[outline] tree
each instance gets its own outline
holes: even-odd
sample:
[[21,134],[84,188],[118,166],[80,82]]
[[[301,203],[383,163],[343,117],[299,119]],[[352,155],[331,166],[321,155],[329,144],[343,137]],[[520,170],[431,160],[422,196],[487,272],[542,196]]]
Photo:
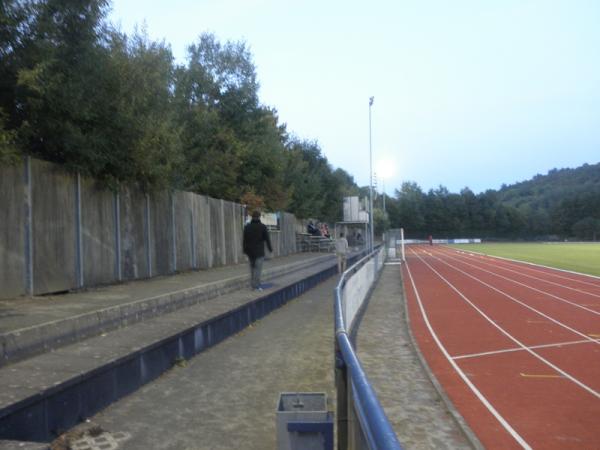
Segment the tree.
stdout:
[[20,159],[20,153],[17,148],[15,141],[16,141],[16,133],[12,130],[5,129],[5,115],[0,108],[0,165],[7,165],[16,164]]
[[397,213],[392,208],[392,212],[396,214],[390,226],[397,228],[404,228],[408,236],[418,237],[428,230],[424,230],[425,224],[424,207],[425,209],[425,196],[418,184],[411,182],[403,182],[400,190],[396,190],[395,196],[398,204]]
[[576,222],[572,227],[572,231],[575,236],[580,239],[585,240],[589,240],[596,241],[600,235],[600,219],[598,219],[588,216]]

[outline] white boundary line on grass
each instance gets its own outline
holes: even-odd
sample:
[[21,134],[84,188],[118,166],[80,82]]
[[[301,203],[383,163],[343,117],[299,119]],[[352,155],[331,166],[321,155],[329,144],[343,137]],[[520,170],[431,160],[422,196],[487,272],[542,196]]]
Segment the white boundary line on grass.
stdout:
[[500,414],[475,386],[449,354],[430,324],[427,313],[426,313],[407,261],[406,266],[414,293],[415,293],[423,319],[431,335],[435,341],[438,347],[449,363],[469,388],[488,410],[500,423],[509,434],[525,449],[531,449],[531,447],[505,419]]

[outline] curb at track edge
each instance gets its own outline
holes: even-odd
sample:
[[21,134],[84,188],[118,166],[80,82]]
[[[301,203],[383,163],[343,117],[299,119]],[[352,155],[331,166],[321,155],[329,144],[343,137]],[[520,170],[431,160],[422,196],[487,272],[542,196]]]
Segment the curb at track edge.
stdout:
[[403,276],[402,265],[400,269],[401,286],[403,298],[404,308],[403,314],[410,340],[413,348],[418,358],[430,381],[441,398],[446,408],[473,448],[477,450],[485,450],[485,448],[469,426],[464,418],[458,411],[446,393],[434,374],[420,350],[412,331],[408,310],[407,297],[404,285],[404,274]]

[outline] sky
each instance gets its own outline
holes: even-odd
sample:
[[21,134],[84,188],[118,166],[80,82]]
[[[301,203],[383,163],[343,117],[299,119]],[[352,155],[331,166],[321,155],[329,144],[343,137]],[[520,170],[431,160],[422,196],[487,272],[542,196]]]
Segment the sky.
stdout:
[[[369,184],[370,166],[377,175],[377,189],[391,194],[406,181],[416,181],[425,191],[443,185],[453,193],[467,187],[477,193],[527,179],[553,169],[600,163],[600,2],[596,0],[388,0],[353,1],[348,0],[113,0],[109,19],[128,34],[141,25],[152,39],[168,42],[178,63],[186,63],[186,48],[204,32],[213,32],[220,41],[245,41],[256,65],[261,103],[276,109],[287,130],[302,139],[317,140],[332,167],[345,169],[361,187]],[[369,126],[369,99],[374,96]]]

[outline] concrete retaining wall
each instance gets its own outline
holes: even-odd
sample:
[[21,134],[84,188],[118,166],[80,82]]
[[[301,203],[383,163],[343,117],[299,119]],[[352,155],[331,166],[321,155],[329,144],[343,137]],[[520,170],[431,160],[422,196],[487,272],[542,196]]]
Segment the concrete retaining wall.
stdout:
[[117,265],[115,222],[116,218],[115,213],[115,194],[109,191],[98,189],[93,180],[81,178],[82,231],[83,265],[83,278],[88,285],[97,285],[110,283],[116,279]]
[[[19,165],[0,168],[0,299],[26,295],[37,295],[130,280],[170,274],[175,272],[241,263],[245,260],[242,250],[244,208],[239,204],[186,192],[161,192],[146,194],[134,186],[121,186],[117,192],[100,189],[93,180],[67,173],[58,165],[28,158]],[[296,231],[302,227],[291,213],[280,213],[279,230],[270,232],[276,257],[296,252]]]
[[0,179],[0,296],[9,297],[23,294],[26,281],[25,232],[25,211],[26,193],[24,186],[25,168],[23,163],[14,167],[7,167],[2,169]]
[[33,295],[51,292],[66,291],[77,287],[76,280],[76,254],[75,250],[76,242],[76,224],[75,177],[66,174],[59,170],[58,166],[45,162],[31,159],[31,182],[32,201],[31,205],[32,223],[33,277]]

